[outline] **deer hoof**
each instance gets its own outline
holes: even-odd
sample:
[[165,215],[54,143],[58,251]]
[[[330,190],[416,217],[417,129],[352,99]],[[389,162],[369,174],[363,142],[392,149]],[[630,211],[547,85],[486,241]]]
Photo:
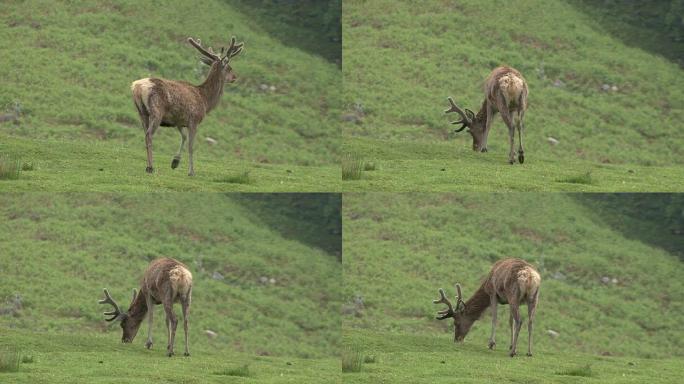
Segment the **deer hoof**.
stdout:
[[494,341],[490,341],[488,345],[489,349],[492,350],[493,350],[496,344]]
[[510,357],[514,357],[516,354],[516,352],[515,351],[511,351],[509,354]]
[[148,167],[150,166],[146,167],[146,173],[151,173],[149,174],[153,173],[153,167]]
[[188,352],[186,352],[185,351],[184,356],[189,357],[190,355],[190,353]]
[[173,351],[169,351],[168,353],[167,351],[167,356],[170,357],[171,357],[175,354],[174,353]]
[[180,162],[180,159],[176,158],[175,157],[172,161],[171,166],[172,169],[176,169],[178,166]]
[[145,346],[147,349],[151,349],[151,348],[153,344],[151,341],[147,341],[145,344]]
[[481,149],[481,153],[485,153],[489,151],[488,150],[486,147]]
[[524,156],[521,152],[521,154],[519,154],[518,159],[520,164],[523,164],[524,162]]
[[514,159],[509,159],[509,164],[512,165],[516,162],[515,161]]
[[190,171],[188,174],[188,176],[195,176],[195,175],[194,171]]
[[526,355],[526,356],[531,357],[532,357],[532,353],[528,352]]

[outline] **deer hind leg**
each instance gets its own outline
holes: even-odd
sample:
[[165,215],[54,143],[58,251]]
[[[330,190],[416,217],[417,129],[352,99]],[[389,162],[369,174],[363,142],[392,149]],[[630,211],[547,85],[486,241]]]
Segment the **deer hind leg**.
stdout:
[[490,299],[490,303],[492,308],[492,327],[491,336],[489,340],[489,344],[488,345],[489,349],[494,349],[495,345],[496,345],[495,338],[495,334],[497,322],[497,307],[498,301],[497,303],[496,295],[492,295]]
[[173,303],[172,299],[167,298],[164,302],[164,309],[166,314],[168,334],[169,335],[167,349],[167,355],[170,357],[174,355],[174,347],[175,335],[177,324],[177,319],[175,314],[173,310]]
[[146,294],[145,297],[146,302],[148,311],[148,337],[145,346],[147,349],[151,349],[151,348],[153,344],[152,337],[153,317],[154,309],[154,304],[149,294]]
[[499,94],[496,99],[497,107],[501,115],[502,119],[508,128],[509,134],[509,143],[510,147],[509,156],[509,163],[514,165],[515,159],[514,141],[515,137],[515,126],[514,126],[508,105],[503,95]]
[[516,301],[516,303],[510,303],[511,308],[511,312],[514,322],[515,328],[513,333],[512,331],[512,345],[509,354],[512,357],[516,355],[516,353],[518,338],[522,323],[519,310],[519,305]]
[[178,126],[177,129],[179,131],[181,138],[181,140],[179,148],[172,160],[171,167],[173,169],[177,168],[180,162],[181,158],[181,156],[187,137],[183,130],[183,127]]
[[524,164],[524,157],[523,140],[524,122],[524,118],[525,110],[519,110],[518,112],[517,127],[519,139],[518,158],[520,164]]
[[512,309],[511,309],[509,317],[509,325],[511,333],[510,332],[511,338],[511,339],[509,347],[509,352],[513,347],[513,342],[514,328],[513,324],[514,325],[513,313]]
[[193,146],[194,140],[197,130],[197,124],[188,124],[188,137],[189,167],[188,176],[194,176],[193,157]]
[[181,297],[182,312],[183,318],[184,335],[185,347],[184,356],[190,356],[188,340],[188,319],[191,297],[189,292],[186,296]]
[[534,293],[534,297],[528,302],[528,349],[527,356],[532,356],[532,351],[533,329],[533,322],[536,311],[536,308],[538,300],[538,290]]

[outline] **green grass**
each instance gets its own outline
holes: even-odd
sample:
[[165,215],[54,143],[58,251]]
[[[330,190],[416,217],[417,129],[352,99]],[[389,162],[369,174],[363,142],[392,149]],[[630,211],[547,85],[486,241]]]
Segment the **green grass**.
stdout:
[[[364,366],[358,382],[392,381],[397,378],[410,382],[448,382],[446,378],[437,378],[447,370],[463,369],[460,377],[490,381],[515,381],[528,376],[540,382],[563,380],[556,374],[590,365],[593,378],[619,381],[623,372],[635,383],[662,369],[661,381],[683,372],[674,362],[684,356],[683,332],[677,320],[684,311],[683,252],[681,247],[682,203],[674,194],[653,194],[451,193],[346,193],[343,200],[343,288],[343,345],[357,347],[363,355],[375,355],[380,363]],[[436,321],[438,288],[445,288],[449,295],[455,295],[454,284],[460,282],[465,297],[471,296],[496,260],[516,256],[534,263],[542,277],[540,300],[535,322],[533,358],[527,360],[527,327],[523,325],[518,346],[519,356],[510,360],[506,351],[509,339],[508,306],[500,306],[496,351],[486,349],[492,322],[487,310],[461,345],[453,345],[453,321]],[[560,333],[557,338],[549,336],[548,329]],[[446,359],[446,368],[439,364]]]
[[342,169],[342,180],[360,180],[365,169],[365,165],[363,160],[357,156],[351,153],[347,153],[342,157],[342,161],[341,165]]
[[[237,382],[264,383],[314,383],[339,381],[339,363],[337,358],[304,359],[295,357],[262,356],[231,350],[219,350],[210,345],[196,346],[191,357],[165,357],[158,349],[146,350],[141,342],[126,346],[109,335],[95,334],[52,333],[12,330],[3,330],[3,342],[27,345],[37,359],[33,364],[20,364],[17,372],[0,372],[0,381],[10,383],[31,383],[48,381],[52,383],[103,383],[124,382],[147,383],[170,382],[197,383],[224,383],[229,379]],[[242,375],[247,365],[249,376]],[[233,375],[225,376],[232,372],[239,375]]]
[[0,155],[0,180],[14,180],[18,179],[21,171],[23,167],[20,160],[6,155]]
[[350,347],[342,350],[341,360],[342,372],[361,372],[364,361],[364,358],[362,353],[358,348],[354,347]]
[[242,171],[225,177],[220,179],[217,179],[216,182],[224,183],[241,184],[250,184],[251,182],[250,175],[250,171]]
[[6,349],[0,350],[0,372],[16,372],[19,368],[19,364],[23,362],[20,354],[17,350],[13,349],[7,349],[6,346],[2,346]]
[[249,368],[250,367],[246,364],[239,367],[232,368],[228,368],[224,370],[220,371],[214,372],[215,375],[234,376],[239,377],[247,377],[251,376]]
[[[464,146],[457,146],[453,143],[441,142],[432,143],[417,141],[386,141],[363,137],[357,137],[344,141],[343,150],[352,151],[358,156],[376,165],[377,171],[363,172],[361,178],[356,180],[350,179],[343,181],[341,188],[345,191],[518,191],[553,191],[598,192],[620,191],[631,192],[684,191],[684,177],[681,165],[665,166],[649,166],[630,164],[601,164],[579,159],[563,159],[554,154],[528,154],[524,165],[508,165],[507,152],[503,147],[491,144],[489,153],[476,153]],[[499,154],[493,149],[498,147],[502,150]]]
[[505,352],[487,349],[485,343],[454,345],[448,334],[437,336],[390,333],[365,330],[349,330],[344,332],[343,343],[347,344],[356,343],[367,353],[377,354],[382,359],[375,364],[365,364],[360,372],[342,374],[344,383],[452,383],[456,382],[477,383],[588,383],[592,382],[611,383],[669,383],[678,382],[683,370],[678,358],[650,359],[627,357],[601,356],[579,353],[573,351],[563,352],[538,350],[535,356],[510,358]]
[[[108,169],[115,162],[126,163],[126,167],[107,175],[107,190],[224,190],[230,186],[215,186],[213,180],[234,169],[266,167],[303,172],[295,189],[303,191],[330,190],[330,178],[339,179],[339,116],[341,108],[341,72],[338,64],[287,42],[308,28],[280,21],[278,31],[261,28],[276,16],[255,4],[238,1],[203,0],[198,2],[172,1],[159,8],[154,2],[88,0],[78,7],[43,0],[3,3],[0,7],[0,24],[4,25],[1,49],[0,72],[5,73],[0,101],[0,112],[17,102],[23,107],[19,125],[3,125],[1,153],[30,152],[41,176],[40,185],[49,190],[84,190],[79,181],[98,178],[100,168]],[[208,69],[198,61],[198,52],[186,43],[190,35],[215,48],[226,44],[232,34],[245,43],[245,51],[231,63],[239,79],[235,84],[227,85],[221,103],[200,124],[195,145],[195,171],[199,177],[179,183],[165,176],[151,186],[140,176],[145,167],[144,135],[130,93],[129,84],[136,79],[152,76],[201,83]],[[170,173],[169,165],[181,139],[175,129],[161,127],[154,136],[155,169],[159,172]],[[287,182],[278,177],[266,180],[253,170],[256,181],[250,190],[267,191],[288,191]],[[313,21],[319,11],[321,18],[331,18],[336,8],[315,7],[306,15]],[[308,46],[321,46],[327,43],[322,36],[312,33]],[[187,174],[187,150],[176,173],[180,176]],[[64,169],[63,164],[90,164],[92,168]],[[6,189],[22,190],[22,183],[14,183]],[[206,137],[216,139],[217,145],[206,145]],[[63,172],[73,172],[72,178],[63,179]],[[41,61],[25,60],[26,57],[42,57]],[[340,43],[327,42],[339,49]]]
[[[31,364],[19,364],[19,372],[8,382],[74,382],[109,382],[117,375],[144,383],[175,379],[190,382],[221,382],[220,375],[209,377],[211,373],[249,365],[250,377],[259,382],[318,382],[339,372],[340,299],[341,267],[338,257],[293,236],[284,237],[274,226],[262,220],[264,201],[254,200],[247,204],[236,194],[200,193],[150,193],[116,194],[102,193],[32,194],[4,193],[0,195],[0,309],[0,343],[35,359]],[[176,339],[176,356],[170,359],[165,355],[166,343],[163,309],[157,306],[152,334],[154,346],[146,351],[147,322],[142,325],[132,345],[121,345],[121,329],[116,325],[110,327],[103,320],[103,306],[97,303],[105,286],[120,305],[125,306],[150,260],[162,256],[174,257],[186,263],[193,274],[193,300],[190,312],[190,358],[183,358],[183,333],[180,325]],[[280,215],[281,226],[298,226],[299,217]],[[217,338],[208,338],[204,330],[216,332]],[[306,220],[317,222],[309,215]]]
[[[18,179],[0,181],[0,191],[48,191],[113,192],[188,191],[303,192],[327,192],[340,190],[339,165],[328,165],[320,167],[273,163],[262,163],[245,160],[233,161],[226,163],[211,158],[200,151],[196,151],[195,177],[187,177],[187,158],[183,157],[180,167],[174,170],[170,168],[172,152],[166,157],[158,157],[154,174],[145,174],[145,152],[121,144],[112,146],[110,142],[100,141],[86,142],[51,139],[30,139],[0,134],[0,153],[7,153],[10,157],[19,156],[31,162],[34,168],[31,172],[22,172]],[[250,181],[246,183],[225,182],[226,180]],[[248,178],[241,177],[248,172]]]
[[[622,40],[608,33],[610,23],[621,24],[617,16],[601,8],[577,2],[529,0],[503,4],[496,1],[467,0],[449,4],[436,0],[422,2],[418,8],[407,2],[350,0],[345,2],[343,15],[344,105],[346,114],[363,113],[363,120],[354,119],[343,123],[343,152],[352,152],[379,165],[380,170],[357,181],[344,183],[344,190],[404,190],[569,191],[684,191],[684,136],[681,129],[684,111],[684,77],[679,64],[639,47],[639,36],[653,40],[651,34],[632,33],[632,38]],[[529,107],[526,117],[525,165],[508,166],[508,135],[500,116],[495,118],[489,140],[489,153],[476,154],[471,151],[472,140],[467,133],[453,134],[443,111],[447,108],[446,97],[451,96],[464,107],[476,110],[482,103],[482,83],[492,69],[503,63],[521,70],[530,86]],[[592,184],[560,183],[556,180],[592,172]],[[616,86],[616,91],[602,91],[603,85]],[[558,139],[558,145],[549,145],[548,137]]]

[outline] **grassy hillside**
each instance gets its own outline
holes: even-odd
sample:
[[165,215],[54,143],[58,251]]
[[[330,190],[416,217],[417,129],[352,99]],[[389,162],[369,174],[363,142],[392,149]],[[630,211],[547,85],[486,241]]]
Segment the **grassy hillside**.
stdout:
[[[338,157],[341,73],[337,65],[316,54],[284,43],[291,35],[301,33],[296,27],[281,22],[278,33],[259,27],[268,23],[269,14],[256,8],[247,12],[242,2],[207,0],[197,2],[171,1],[161,7],[151,2],[127,2],[91,1],[76,6],[69,3],[36,0],[0,4],[1,43],[0,72],[5,73],[0,101],[0,112],[10,111],[17,102],[22,110],[19,124],[2,124],[1,143],[17,141],[16,145],[2,144],[0,151],[35,165],[47,189],[92,190],[87,186],[79,185],[79,180],[91,177],[94,170],[80,170],[67,181],[71,188],[53,186],[59,174],[73,171],[61,161],[53,161],[50,151],[63,151],[58,160],[76,164],[111,165],[109,159],[116,158],[124,163],[116,167],[126,172],[110,175],[111,181],[107,189],[131,189],[125,185],[143,183],[129,177],[144,173],[145,161],[144,137],[137,114],[131,100],[129,85],[135,79],[152,76],[183,80],[197,84],[203,81],[207,68],[198,59],[198,54],[185,40],[191,35],[216,48],[226,44],[232,34],[245,43],[245,52],[232,62],[239,82],[227,86],[221,103],[200,125],[196,147],[198,175],[206,175],[211,168],[226,176],[236,164],[248,170],[263,165],[281,167],[269,174],[274,176],[294,166],[303,167],[305,174],[323,173],[340,177],[335,166]],[[162,127],[155,136],[154,149],[157,170],[170,173],[170,161],[181,139],[175,129]],[[330,189],[322,177],[314,177],[298,189],[313,190]],[[104,147],[104,152],[71,153],[71,145]],[[259,190],[288,189],[277,181],[262,179]],[[160,188],[185,189],[167,176]],[[198,189],[214,188],[210,179],[193,180]],[[173,172],[183,175],[187,172],[187,154],[183,154],[181,167]],[[21,184],[7,184],[3,189],[24,189]],[[219,142],[212,146],[205,142],[207,136]],[[37,139],[59,139],[62,144]],[[225,184],[222,189],[235,189]]]
[[[21,365],[20,375],[35,382],[57,365],[68,364],[59,374],[68,377],[77,367],[68,365],[81,359],[110,361],[114,370],[123,372],[135,358],[145,358],[151,369],[143,381],[156,377],[159,360],[168,360],[164,354],[166,341],[163,309],[157,308],[153,333],[155,344],[151,351],[145,351],[146,326],[142,327],[132,345],[121,346],[119,326],[107,327],[102,316],[103,307],[97,303],[105,286],[121,305],[128,305],[132,288],[136,287],[144,269],[150,260],[162,256],[174,257],[186,263],[194,275],[193,301],[191,309],[190,345],[193,356],[187,361],[180,357],[168,367],[189,366],[188,373],[212,372],[250,364],[256,377],[278,376],[273,371],[290,370],[292,375],[305,377],[306,373],[284,363],[293,359],[308,367],[334,372],[339,369],[338,360],[340,323],[338,314],[339,306],[340,264],[334,256],[293,239],[285,239],[275,230],[261,223],[260,217],[234,197],[215,194],[149,194],[121,195],[99,194],[4,194],[0,199],[0,308],[0,349],[9,346],[37,358],[33,365]],[[218,338],[210,339],[204,334],[207,329],[218,333]],[[182,350],[182,337],[178,337],[176,348]],[[323,359],[317,363],[302,361],[310,358]]]
[[[384,344],[393,355],[379,359],[389,366],[368,368],[382,372],[396,366],[410,366],[398,352],[427,352],[421,364],[432,364],[438,355],[457,362],[462,356],[477,353],[477,358],[466,372],[471,376],[482,366],[501,361],[503,375],[517,366],[531,364],[542,373],[566,367],[592,365],[599,378],[606,373],[600,359],[617,364],[626,361],[615,357],[650,359],[680,358],[684,353],[680,340],[684,337],[678,321],[684,311],[684,287],[680,277],[684,273],[681,235],[670,225],[636,217],[626,203],[634,202],[626,196],[622,206],[618,205],[619,196],[604,200],[572,194],[398,194],[345,194],[343,205],[344,282],[343,331],[348,345],[369,352],[383,352]],[[439,306],[431,304],[441,286],[454,295],[454,284],[460,282],[467,298],[476,290],[492,263],[504,257],[521,257],[535,264],[543,277],[535,328],[534,362],[509,363],[505,348],[510,333],[508,329],[508,306],[502,308],[497,333],[498,349],[492,353],[486,349],[491,325],[489,310],[474,326],[462,346],[453,346],[453,323],[433,319]],[[519,343],[526,348],[527,335],[525,326]],[[656,201],[662,196],[650,195],[641,199]],[[549,329],[560,333],[556,339],[547,335]],[[671,363],[654,363],[656,366],[671,367]],[[391,373],[400,376],[409,367]]]
[[[346,189],[367,189],[381,184],[392,190],[423,189],[425,174],[443,175],[450,189],[465,190],[508,188],[518,190],[577,190],[628,191],[641,189],[640,184],[652,185],[651,190],[682,190],[684,134],[681,122],[684,117],[684,78],[679,64],[626,42],[607,31],[611,19],[598,19],[594,10],[580,1],[573,5],[560,1],[529,0],[512,3],[469,0],[455,2],[427,1],[417,8],[406,2],[352,0],[344,3],[343,23],[344,98],[346,121],[343,125],[343,151],[375,164],[376,172],[365,172],[361,181],[346,182]],[[482,104],[482,82],[493,68],[503,64],[513,66],[523,73],[530,85],[529,109],[526,115],[526,160],[523,177],[508,177],[514,171],[507,165],[508,145],[507,129],[498,115],[493,124],[488,153],[475,155],[471,149],[471,138],[466,132],[454,135],[443,112],[447,107],[446,96],[452,96],[463,106],[476,110]],[[588,173],[597,177],[583,186],[561,185],[556,181]],[[558,139],[559,145],[549,145],[548,137]]]

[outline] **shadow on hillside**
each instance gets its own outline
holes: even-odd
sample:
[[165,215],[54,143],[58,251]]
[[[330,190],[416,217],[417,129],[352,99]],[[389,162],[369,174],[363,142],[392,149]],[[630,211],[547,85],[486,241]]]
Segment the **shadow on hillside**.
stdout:
[[341,43],[341,0],[224,0],[232,6],[251,17],[258,26],[286,46],[292,46],[322,57],[331,62],[341,67],[342,48]]
[[244,194],[229,194],[235,199],[255,213],[259,220],[266,225],[279,232],[284,238],[296,240],[311,246],[319,248],[341,261],[342,247],[341,195],[329,193],[266,193],[260,194],[246,193]]
[[648,193],[620,193],[618,194],[574,194],[575,198],[594,212],[607,224],[623,234],[625,238],[636,240],[662,249],[684,261],[684,194]]
[[619,39],[628,46],[638,48],[652,53],[661,55],[684,68],[684,2],[677,0],[654,1],[650,0],[569,0],[568,2],[578,10],[593,19],[605,32]]

